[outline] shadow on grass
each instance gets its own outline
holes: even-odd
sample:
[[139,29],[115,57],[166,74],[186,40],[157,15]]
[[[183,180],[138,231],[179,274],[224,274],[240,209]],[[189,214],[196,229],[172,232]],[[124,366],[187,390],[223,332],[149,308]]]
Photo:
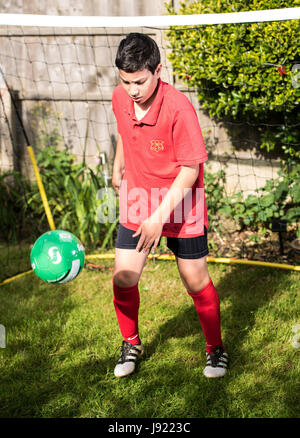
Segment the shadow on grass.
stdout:
[[[96,346],[91,348],[90,353],[85,352],[91,341],[79,336],[71,341],[70,351],[54,355],[59,347],[62,326],[67,322],[75,304],[69,298],[70,293],[67,285],[49,291],[37,290],[30,306],[24,293],[12,287],[6,289],[7,293],[16,295],[9,302],[10,324],[15,323],[14,330],[20,331],[8,345],[7,354],[15,363],[2,374],[2,393],[0,397],[0,417],[104,417],[150,418],[233,417],[268,417],[268,409],[262,405],[272,405],[273,392],[269,389],[264,389],[257,361],[252,365],[251,354],[245,345],[248,337],[256,323],[256,314],[259,309],[273,300],[289,282],[289,273],[284,271],[238,266],[224,274],[219,282],[215,282],[222,302],[226,303],[221,314],[225,344],[231,359],[231,367],[224,379],[207,380],[202,373],[205,362],[205,343],[196,313],[192,304],[183,308],[161,325],[151,341],[145,344],[146,357],[138,366],[138,372],[128,378],[116,379],[112,376],[116,361],[111,350],[97,352]],[[274,391],[280,388],[282,409],[278,406],[273,416],[291,417],[296,416],[297,405],[286,375],[275,371],[266,377],[274,382]],[[164,348],[170,339],[182,338],[182,343],[188,337],[199,332],[199,341],[189,346],[193,351],[193,359],[177,356],[172,361],[164,355]],[[243,384],[241,377],[252,370],[257,372],[258,381],[253,381],[251,385]],[[31,336],[26,336],[26,328],[28,323]],[[238,391],[235,382],[239,378],[241,383]],[[110,344],[105,340],[108,349]]]

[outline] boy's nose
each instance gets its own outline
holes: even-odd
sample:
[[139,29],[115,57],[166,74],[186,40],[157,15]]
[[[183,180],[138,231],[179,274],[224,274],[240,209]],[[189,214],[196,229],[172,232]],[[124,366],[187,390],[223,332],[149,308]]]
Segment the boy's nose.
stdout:
[[138,88],[135,86],[131,86],[130,91],[130,95],[133,97],[138,95]]

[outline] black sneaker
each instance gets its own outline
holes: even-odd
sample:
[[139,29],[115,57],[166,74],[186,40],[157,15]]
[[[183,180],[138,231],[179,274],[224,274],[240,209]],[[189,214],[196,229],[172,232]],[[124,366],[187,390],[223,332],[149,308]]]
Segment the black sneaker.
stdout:
[[123,340],[121,348],[121,354],[118,362],[114,370],[114,375],[117,377],[123,377],[128,375],[134,372],[135,368],[135,364],[138,359],[142,356],[144,352],[144,348],[142,344],[133,345]]
[[203,371],[204,375],[208,378],[211,378],[222,377],[225,375],[228,365],[228,355],[221,346],[218,346],[213,349],[211,353],[206,352],[207,360],[205,369]]

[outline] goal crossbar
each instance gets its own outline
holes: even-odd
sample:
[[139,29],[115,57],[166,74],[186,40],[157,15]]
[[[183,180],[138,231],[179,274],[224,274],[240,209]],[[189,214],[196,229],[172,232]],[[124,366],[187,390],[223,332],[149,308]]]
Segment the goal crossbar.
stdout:
[[154,22],[156,27],[180,26],[193,25],[210,25],[236,23],[263,22],[279,21],[295,19],[300,19],[300,7],[288,8],[226,13],[182,15],[148,16],[62,16],[29,14],[12,14],[0,13],[0,25],[13,26],[62,27],[75,27],[79,28],[88,27],[94,28],[105,27],[153,27]]

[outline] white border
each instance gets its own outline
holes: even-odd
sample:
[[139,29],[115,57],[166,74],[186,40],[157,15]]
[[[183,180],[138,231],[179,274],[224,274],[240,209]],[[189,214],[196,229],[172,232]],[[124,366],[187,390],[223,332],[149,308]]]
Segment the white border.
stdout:
[[230,23],[264,22],[296,19],[300,19],[300,7],[277,9],[229,13],[211,14],[179,15],[153,16],[62,16],[45,15],[27,14],[0,14],[0,25],[13,26],[62,27],[90,28],[113,27],[151,27],[153,28],[162,27],[192,25],[210,25]]

